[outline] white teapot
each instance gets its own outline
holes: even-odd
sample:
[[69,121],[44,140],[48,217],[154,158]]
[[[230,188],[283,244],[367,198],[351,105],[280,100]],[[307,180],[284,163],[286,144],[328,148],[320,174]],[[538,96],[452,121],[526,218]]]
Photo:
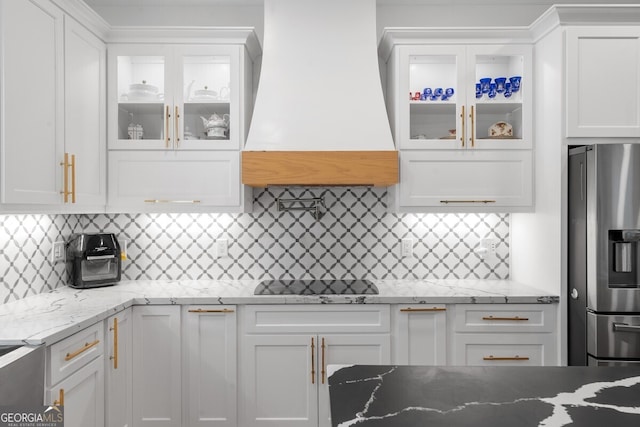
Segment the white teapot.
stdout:
[[224,114],[221,116],[214,112],[208,119],[201,116],[203,123],[207,136],[212,137],[225,137],[229,126],[229,122],[230,118],[229,114]]

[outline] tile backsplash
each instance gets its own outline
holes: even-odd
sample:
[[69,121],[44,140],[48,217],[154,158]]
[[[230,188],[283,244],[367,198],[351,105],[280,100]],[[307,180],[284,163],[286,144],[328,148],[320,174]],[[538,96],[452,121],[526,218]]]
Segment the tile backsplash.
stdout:
[[[53,289],[66,283],[64,263],[52,264],[50,257],[52,242],[65,239],[73,232],[115,232],[121,242],[127,241],[129,259],[123,262],[123,279],[213,279],[318,278],[421,279],[470,278],[505,279],[509,277],[509,214],[396,214],[387,212],[385,189],[365,187],[278,187],[254,190],[253,212],[248,214],[106,214],[84,215],[0,215],[0,303]],[[317,220],[308,212],[278,212],[276,198],[307,198],[320,197],[324,200],[323,216]],[[482,259],[475,251],[483,238],[493,238],[498,243],[496,255]],[[401,239],[413,239],[413,257],[401,257]],[[217,258],[217,243],[226,239],[229,255]]]

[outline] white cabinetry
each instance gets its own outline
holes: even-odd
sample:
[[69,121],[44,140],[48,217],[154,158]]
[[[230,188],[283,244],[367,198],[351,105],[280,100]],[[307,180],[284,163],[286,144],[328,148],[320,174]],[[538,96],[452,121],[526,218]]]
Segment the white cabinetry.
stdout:
[[0,127],[2,131],[2,204],[51,205],[74,204],[88,206],[104,206],[106,195],[105,116],[105,46],[100,40],[47,0],[29,0],[15,2],[5,1],[0,4],[2,48],[1,68],[2,104],[0,111]]
[[108,208],[113,211],[243,211],[250,190],[246,192],[240,181],[239,159],[250,119],[252,104],[251,78],[252,74],[252,60],[242,43],[224,45],[213,39],[208,44],[194,45],[157,43],[133,44],[116,43],[110,46],[108,67],[110,88],[108,100],[110,166]]
[[132,421],[132,309],[128,308],[106,319],[105,332],[106,354],[105,360],[106,364],[105,373],[105,400],[106,412],[105,423],[107,427],[131,427]]
[[505,365],[512,366],[552,366],[558,364],[556,337],[557,306],[537,304],[456,304],[455,309],[455,316],[453,336],[453,355],[452,360],[454,365],[485,366]]
[[201,427],[210,426],[236,427],[237,423],[237,372],[236,317],[235,306],[184,306],[182,331],[184,354],[183,385],[183,426]]
[[241,389],[240,426],[330,426],[327,374],[326,369],[328,364],[388,364],[390,360],[390,317],[388,305],[338,306],[279,306],[262,305],[243,307],[241,339]]
[[570,28],[566,30],[566,79],[567,91],[566,116],[567,122],[566,137],[640,137],[640,30],[637,26],[631,27],[592,27]]
[[45,404],[64,405],[64,425],[68,427],[104,427],[104,379],[103,330],[102,323],[98,323],[48,347],[47,351]]
[[138,427],[146,426],[161,427],[167,426],[176,427],[181,427],[181,372],[180,305],[171,305],[169,306],[134,306],[132,324],[133,329],[132,338],[134,344],[132,348],[132,392],[133,426]]
[[398,305],[392,306],[392,312],[394,325],[393,330],[393,340],[394,344],[393,363],[403,365],[447,365],[447,334],[446,307],[442,305],[421,305]]
[[394,41],[395,36],[392,30],[385,32],[383,43],[389,45],[387,103],[396,142],[400,150],[400,183],[391,193],[398,210],[408,212],[527,211],[533,207],[532,136],[532,46],[523,44],[449,45],[434,45],[432,40],[418,36],[407,43],[401,39]]

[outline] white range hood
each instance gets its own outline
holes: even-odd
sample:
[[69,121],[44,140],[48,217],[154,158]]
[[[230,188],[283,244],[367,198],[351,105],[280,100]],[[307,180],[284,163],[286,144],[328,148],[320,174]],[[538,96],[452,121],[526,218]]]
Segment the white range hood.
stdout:
[[398,182],[398,157],[392,138],[382,92],[377,53],[375,0],[265,0],[265,25],[263,62],[252,121],[242,159],[243,183],[255,186],[278,185],[392,185]]

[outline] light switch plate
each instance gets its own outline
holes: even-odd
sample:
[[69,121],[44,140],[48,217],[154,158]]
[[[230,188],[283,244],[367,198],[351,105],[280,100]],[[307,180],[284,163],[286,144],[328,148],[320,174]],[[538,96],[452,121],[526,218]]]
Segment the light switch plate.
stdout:
[[63,262],[65,261],[65,242],[61,241],[58,241],[53,243],[51,254],[51,261],[52,263]]
[[401,255],[403,258],[408,257],[412,257],[413,255],[413,239],[409,238],[403,238],[401,242]]
[[228,240],[226,239],[220,239],[216,240],[216,258],[228,257]]

